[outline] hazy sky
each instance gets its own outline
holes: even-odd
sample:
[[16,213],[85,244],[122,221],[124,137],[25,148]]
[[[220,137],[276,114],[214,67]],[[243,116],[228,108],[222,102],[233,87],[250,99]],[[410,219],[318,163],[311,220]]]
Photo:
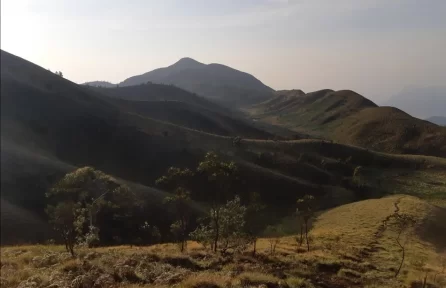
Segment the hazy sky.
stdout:
[[1,0],[1,48],[51,70],[61,70],[66,78],[79,83],[95,80],[118,82],[128,77],[172,64],[182,57],[191,57],[203,63],[221,63],[252,74],[274,89],[300,88],[307,92],[323,88],[340,89],[352,89],[378,102],[399,91],[406,85],[443,85],[446,81],[446,0],[257,0],[152,0]]

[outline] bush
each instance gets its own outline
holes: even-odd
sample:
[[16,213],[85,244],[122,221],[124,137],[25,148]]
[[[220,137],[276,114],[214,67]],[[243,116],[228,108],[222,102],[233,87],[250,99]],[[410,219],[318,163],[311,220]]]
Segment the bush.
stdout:
[[317,264],[317,269],[319,272],[338,273],[342,266],[340,262],[335,261],[326,260],[318,263]]
[[240,280],[240,284],[243,286],[248,286],[253,285],[257,286],[263,284],[267,285],[268,286],[276,285],[279,281],[279,279],[272,275],[255,272],[245,272],[241,274],[240,274],[238,278]]
[[354,270],[348,269],[342,268],[344,269],[339,270],[338,275],[339,276],[347,278],[361,278],[361,273],[358,272]]
[[305,279],[296,277],[291,277],[286,280],[286,282],[289,288],[314,288],[314,285],[310,282]]

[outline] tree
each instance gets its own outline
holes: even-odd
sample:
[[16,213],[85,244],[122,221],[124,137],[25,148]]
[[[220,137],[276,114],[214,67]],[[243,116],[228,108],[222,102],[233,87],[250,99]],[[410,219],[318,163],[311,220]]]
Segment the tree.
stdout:
[[[235,251],[240,251],[244,249],[249,242],[246,234],[244,231],[245,219],[247,208],[241,204],[239,196],[235,196],[235,198],[229,201],[219,209],[219,220],[218,224],[219,234],[219,240],[218,244],[222,253],[224,253],[228,250],[231,249]],[[216,248],[215,238],[217,226],[216,227],[215,216],[211,214],[216,212],[211,208],[207,224],[202,223],[196,230],[190,233],[191,237],[200,243],[202,243],[205,247],[210,244],[211,248],[214,252],[218,250]]]
[[55,74],[61,77],[63,77],[63,73],[60,71],[55,71]]
[[433,281],[438,284],[446,286],[446,278],[442,277],[437,277],[441,274],[445,275],[446,267],[446,252],[443,252],[439,257],[439,261],[441,265],[442,270],[437,272],[434,276],[434,277]]
[[146,220],[142,226],[141,224],[140,230],[144,232],[145,236],[149,238],[149,242],[152,244],[156,244],[160,242],[161,238],[161,234],[157,226],[151,225],[150,226]]
[[77,226],[75,226],[79,223],[77,220],[81,213],[80,206],[72,201],[68,201],[66,202],[62,202],[55,205],[50,205],[46,208],[46,212],[48,215],[50,220],[49,221],[53,226],[55,231],[59,233],[63,240],[65,245],[66,250],[71,253],[72,256],[74,256],[74,248],[77,232]]
[[228,249],[238,250],[242,250],[245,248],[248,241],[245,232],[244,234],[245,223],[245,219],[247,208],[241,204],[240,197],[236,195],[233,200],[228,201],[225,206],[222,207],[220,211],[220,226],[221,250],[224,254]]
[[[310,247],[308,235],[309,229],[309,224],[310,220],[314,217],[315,213],[315,200],[314,196],[310,195],[305,195],[304,197],[297,200],[297,207],[296,212],[299,217],[301,220],[305,230],[305,237],[307,245],[307,251],[310,251]],[[301,240],[302,238],[303,233],[302,229],[302,225],[301,227]]]
[[[209,246],[213,252],[214,248],[213,236],[214,234],[212,227],[210,225],[201,223],[196,229],[189,234],[190,237],[196,241],[201,244],[206,248]],[[205,219],[201,219],[203,223]]]
[[266,219],[264,219],[264,214],[263,212],[266,206],[262,204],[260,200],[260,195],[257,193],[251,193],[250,198],[250,202],[247,207],[246,214],[246,222],[245,229],[248,236],[253,245],[253,255],[257,254],[256,253],[256,248],[257,240],[259,236],[265,227]]
[[270,243],[270,254],[274,256],[275,252],[277,246],[280,242],[281,238],[284,234],[283,230],[281,226],[274,226],[271,225],[267,226],[264,232],[264,236],[268,238],[268,242]]
[[213,223],[214,229],[212,230],[214,234],[213,247],[214,252],[217,252],[220,233],[221,217],[221,206],[229,197],[230,188],[237,168],[234,162],[227,162],[221,161],[217,154],[213,152],[210,152],[206,154],[204,161],[200,162],[197,171],[206,175],[208,182],[212,184],[213,186],[211,190],[210,200],[211,208],[210,218]]
[[[68,249],[72,252],[74,244],[73,239],[78,238],[80,242],[90,239],[92,244],[99,241],[99,226],[96,221],[97,215],[100,211],[104,211],[106,215],[114,218],[125,217],[132,211],[129,207],[135,203],[135,197],[127,187],[119,183],[112,177],[90,167],[84,167],[67,174],[60,180],[47,192],[46,196],[49,202],[46,210],[50,220],[56,230],[60,232]],[[108,217],[107,221],[104,221],[108,226],[111,219]],[[89,237],[85,238],[85,233],[86,229]],[[127,205],[126,209],[122,208]]]
[[402,255],[401,256],[401,260],[398,268],[395,274],[395,278],[397,278],[400,272],[402,267],[405,260],[406,246],[410,238],[410,230],[416,223],[416,219],[410,215],[406,214],[396,214],[394,215],[397,234],[396,241],[401,250]]
[[368,188],[367,187],[367,180],[365,176],[365,171],[363,167],[361,166],[357,166],[354,170],[352,180],[353,184],[359,189],[360,192],[366,191],[364,189]]
[[165,187],[175,193],[171,196],[166,197],[164,203],[173,206],[177,215],[177,219],[171,226],[171,231],[179,242],[181,252],[185,251],[187,244],[187,231],[189,223],[190,211],[189,203],[190,201],[190,193],[186,188],[193,174],[189,169],[183,169],[171,167],[165,176],[163,176],[156,181],[156,184]]
[[178,240],[180,244],[180,249],[182,253],[185,250],[187,245],[187,231],[189,222],[190,212],[189,204],[190,198],[190,193],[182,187],[178,187],[176,190],[174,195],[166,198],[165,201],[167,203],[171,203],[175,208],[178,216],[178,220],[171,225],[171,232],[175,235]]
[[232,139],[232,145],[236,147],[240,147],[241,143],[241,139],[242,141],[241,137],[237,136],[233,138]]

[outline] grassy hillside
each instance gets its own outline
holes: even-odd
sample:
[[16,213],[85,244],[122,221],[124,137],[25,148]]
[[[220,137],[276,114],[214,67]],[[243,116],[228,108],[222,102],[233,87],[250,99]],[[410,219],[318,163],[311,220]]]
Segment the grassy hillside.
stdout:
[[[95,287],[169,287],[175,285],[179,287],[305,287],[311,288],[334,287],[340,288],[355,287],[384,287],[422,287],[424,277],[429,287],[442,288],[446,283],[445,265],[446,255],[442,251],[445,247],[446,227],[443,219],[446,210],[431,205],[417,198],[403,195],[363,201],[341,206],[321,213],[313,223],[313,229],[310,233],[312,249],[308,252],[300,246],[293,236],[258,239],[256,256],[251,256],[252,246],[239,254],[214,254],[196,242],[188,242],[188,252],[179,253],[175,244],[163,244],[141,247],[122,246],[97,248],[79,248],[74,260],[61,246],[50,245],[1,247],[2,267],[2,287],[14,287],[35,282],[38,287],[45,287],[52,284],[65,287],[78,283]],[[401,274],[397,278],[393,277],[401,259],[401,252],[396,242],[397,230],[394,221],[395,214],[408,214],[416,219],[418,224],[409,230],[405,257]],[[277,243],[275,254],[270,253],[271,240]]]
[[309,133],[322,137],[335,140],[341,143],[355,145],[389,153],[420,154],[446,157],[446,129],[426,121],[415,118],[395,108],[378,106],[364,97],[352,91],[345,90],[341,91],[323,90],[305,94],[297,93],[293,91],[280,91],[275,98],[252,107],[248,111],[253,118],[266,122],[282,126],[296,131]]
[[446,157],[446,128],[438,126],[429,122],[412,117],[404,112],[392,107],[378,107],[365,109],[344,119],[338,123],[333,123],[330,127],[334,130],[331,134],[333,139],[342,143],[349,143],[360,146],[367,147],[371,149],[393,153],[435,155],[437,156]]

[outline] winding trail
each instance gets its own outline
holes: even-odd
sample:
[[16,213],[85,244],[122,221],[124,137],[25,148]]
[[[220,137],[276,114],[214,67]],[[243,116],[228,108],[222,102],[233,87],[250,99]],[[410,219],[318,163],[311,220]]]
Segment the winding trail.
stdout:
[[369,257],[370,259],[374,252],[385,249],[379,246],[379,241],[383,236],[387,228],[387,225],[391,218],[392,218],[399,214],[400,209],[399,205],[401,201],[405,196],[404,196],[397,198],[394,204],[395,209],[394,212],[386,217],[379,226],[377,230],[374,234],[373,239],[367,246],[367,247],[360,250],[358,254],[360,255],[358,255],[362,261],[366,261]]

